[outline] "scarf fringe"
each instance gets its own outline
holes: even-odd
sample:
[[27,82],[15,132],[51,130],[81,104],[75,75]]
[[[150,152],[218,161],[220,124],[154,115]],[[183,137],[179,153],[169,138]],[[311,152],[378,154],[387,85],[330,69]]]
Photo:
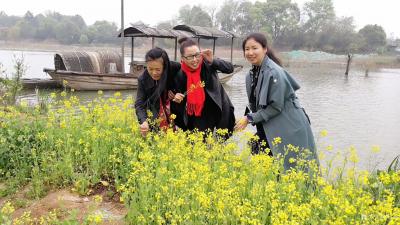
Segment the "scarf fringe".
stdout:
[[190,115],[201,116],[202,108],[203,110],[203,105],[193,104],[187,104],[187,114]]

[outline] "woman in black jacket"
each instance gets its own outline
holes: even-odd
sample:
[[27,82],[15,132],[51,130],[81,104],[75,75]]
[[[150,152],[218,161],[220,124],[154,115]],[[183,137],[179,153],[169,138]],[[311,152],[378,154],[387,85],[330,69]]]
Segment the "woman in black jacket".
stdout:
[[235,124],[234,108],[230,100],[218,78],[217,70],[226,73],[232,73],[234,68],[232,64],[220,59],[214,58],[211,50],[200,51],[199,47],[196,42],[188,38],[183,38],[179,40],[181,57],[181,69],[173,78],[172,90],[177,93],[173,101],[177,103],[177,111],[178,117],[182,116],[183,124],[181,127],[184,129],[192,130],[196,129],[200,131],[212,130],[215,128],[228,129],[229,132],[232,132]]
[[[151,127],[156,130],[160,128],[168,128],[172,122],[170,117],[171,113],[171,104],[170,99],[168,96],[168,88],[171,83],[171,77],[178,72],[180,68],[180,64],[175,62],[170,62],[168,55],[163,49],[157,47],[148,51],[145,56],[146,65],[146,69],[138,79],[138,87],[135,105],[136,114],[140,125],[141,134],[145,136]],[[151,112],[151,117],[149,118],[147,111]]]

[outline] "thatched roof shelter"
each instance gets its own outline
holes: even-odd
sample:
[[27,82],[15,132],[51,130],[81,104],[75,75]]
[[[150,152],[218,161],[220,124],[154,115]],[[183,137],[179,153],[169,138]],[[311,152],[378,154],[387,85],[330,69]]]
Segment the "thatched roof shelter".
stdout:
[[[223,31],[215,28],[195,26],[189,25],[178,25],[170,29],[162,29],[150,27],[143,25],[134,25],[125,29],[124,30],[124,37],[132,37],[131,60],[132,62],[134,59],[134,38],[139,37],[143,37],[152,38],[152,48],[155,44],[155,38],[166,38],[175,39],[175,50],[174,59],[177,60],[177,40],[182,37],[188,37],[197,39],[197,40],[200,45],[200,39],[209,39],[213,40],[213,52],[215,52],[215,43],[216,39],[221,38],[227,38],[232,39],[231,48],[233,47],[233,39],[238,37],[240,37],[232,32]],[[231,62],[232,58],[233,50],[231,49]],[[121,38],[121,33],[117,36]]]

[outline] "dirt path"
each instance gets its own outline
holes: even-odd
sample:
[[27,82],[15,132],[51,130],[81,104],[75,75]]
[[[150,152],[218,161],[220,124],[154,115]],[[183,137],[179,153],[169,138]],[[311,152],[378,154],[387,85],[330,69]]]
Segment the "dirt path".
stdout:
[[[78,220],[81,221],[89,215],[101,215],[104,224],[112,224],[117,225],[124,224],[124,216],[126,215],[127,211],[123,204],[106,197],[106,192],[99,193],[95,195],[87,197],[83,197],[71,192],[67,189],[63,189],[49,192],[46,196],[38,200],[30,200],[26,198],[26,193],[24,190],[13,196],[4,198],[0,198],[0,207],[7,201],[10,201],[13,206],[17,208],[13,214],[13,218],[19,218],[26,212],[30,212],[32,219],[46,216],[51,212],[56,211],[57,215],[60,220],[70,217],[71,213],[75,213]],[[102,196],[102,202],[97,201],[98,196]]]

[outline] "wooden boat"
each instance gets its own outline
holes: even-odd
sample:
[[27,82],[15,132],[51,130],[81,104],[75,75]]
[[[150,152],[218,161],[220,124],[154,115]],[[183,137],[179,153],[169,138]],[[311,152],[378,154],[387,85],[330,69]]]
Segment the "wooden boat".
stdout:
[[[193,26],[179,25],[171,29],[159,29],[142,26],[133,26],[124,30],[124,37],[132,37],[131,60],[129,73],[122,73],[122,55],[114,51],[74,52],[61,52],[55,54],[54,59],[55,69],[51,69],[45,68],[43,71],[49,74],[52,78],[60,84],[76,90],[114,90],[133,89],[137,88],[137,78],[145,70],[145,62],[141,61],[134,61],[134,37],[147,37],[152,38],[152,47],[154,47],[154,38],[164,38],[175,39],[175,50],[174,59],[177,60],[177,39],[184,36],[198,39],[200,45],[200,39],[213,39],[213,52],[215,52],[215,42],[217,38],[228,37],[232,39],[231,52],[231,62],[232,58],[233,40],[236,36],[234,34],[212,28],[208,28]],[[225,83],[231,79],[234,74],[240,71],[243,67],[240,65],[234,65],[234,72],[230,74],[225,74],[219,73],[221,83]]]
[[137,88],[137,76],[129,73],[113,73],[115,74],[100,73],[78,72],[61,70],[45,69],[44,68],[44,72],[48,73],[53,79],[66,86],[75,90],[114,90],[133,89]]
[[121,57],[122,57],[118,52],[112,51],[97,51],[93,52],[84,51],[80,52],[61,52],[55,54],[54,59],[55,69],[51,69],[45,68],[43,71],[49,74],[52,78],[54,80],[63,85],[75,90],[114,90],[133,89],[137,88],[137,78],[144,70],[145,66],[145,62],[134,62],[135,66],[132,65],[130,73],[121,73],[122,68]]
[[23,78],[22,80],[21,78],[22,87],[25,89],[45,88],[59,88],[63,86],[57,81],[52,79],[28,78]]

